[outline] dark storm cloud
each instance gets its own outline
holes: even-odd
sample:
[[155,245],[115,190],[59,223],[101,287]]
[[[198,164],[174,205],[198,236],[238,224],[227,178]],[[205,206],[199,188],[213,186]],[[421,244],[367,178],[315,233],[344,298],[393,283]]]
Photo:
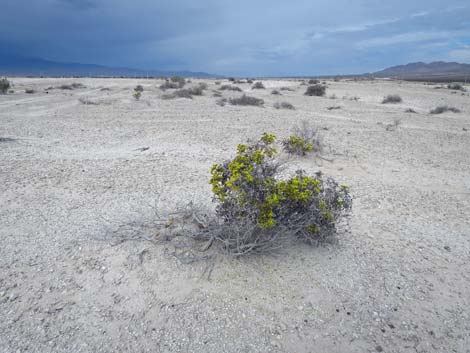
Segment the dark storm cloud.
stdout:
[[470,9],[464,0],[452,0],[445,3],[440,0],[395,1],[369,0],[356,1],[344,0],[251,1],[245,0],[234,1],[222,0],[197,1],[183,0],[165,1],[81,0],[6,0],[1,12],[0,51],[10,50],[24,55],[45,57],[56,60],[163,69],[187,69],[237,75],[279,75],[366,72],[399,63],[418,60],[449,60],[470,61]]

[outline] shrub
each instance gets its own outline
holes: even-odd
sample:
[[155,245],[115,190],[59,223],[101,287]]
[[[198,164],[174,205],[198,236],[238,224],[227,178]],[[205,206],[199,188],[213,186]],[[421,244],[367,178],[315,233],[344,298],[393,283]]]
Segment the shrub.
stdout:
[[305,155],[310,152],[317,153],[321,153],[323,149],[320,136],[318,134],[317,129],[312,126],[304,119],[299,126],[294,127],[292,131],[292,135],[287,139],[283,140],[282,144],[285,151],[290,154],[301,155]]
[[143,92],[144,90],[143,86],[141,85],[137,85],[134,89],[135,92]]
[[393,123],[389,124],[386,125],[386,131],[393,131],[397,130],[399,126],[401,123],[401,119],[394,119]]
[[219,91],[213,91],[213,97],[222,97],[222,93]]
[[272,90],[271,94],[274,95],[281,95],[280,91],[276,90]]
[[0,93],[2,94],[6,94],[11,86],[10,83],[7,78],[1,78],[0,81]]
[[255,97],[247,96],[244,94],[242,97],[238,98],[230,98],[229,102],[233,105],[253,106],[261,106],[264,104],[264,100]]
[[315,85],[312,85],[308,87],[305,93],[305,95],[310,96],[324,96],[326,92],[326,87],[318,84]]
[[295,107],[291,104],[287,102],[283,102],[279,103],[277,102],[272,106],[276,109],[286,109],[295,110]]
[[430,111],[430,114],[441,114],[449,111],[454,113],[458,113],[462,112],[458,109],[454,107],[450,107],[446,105],[444,106],[439,106],[435,108]]
[[166,99],[185,98],[192,99],[193,93],[194,93],[192,89],[180,89],[173,92],[173,93],[162,95],[161,99]]
[[393,103],[398,103],[402,102],[402,97],[396,94],[392,94],[394,95],[388,95],[382,100],[382,104]]
[[214,194],[214,201],[217,202],[216,213],[222,221],[222,231],[216,232],[216,238],[227,251],[236,256],[244,255],[253,252],[261,252],[276,249],[287,239],[300,239],[310,243],[316,243],[335,233],[337,220],[351,208],[352,200],[347,186],[341,186],[330,178],[323,179],[321,172],[311,176],[306,175],[304,171],[298,170],[293,178],[285,180],[277,180],[279,165],[275,158],[277,153],[273,145],[276,139],[274,135],[264,133],[259,141],[247,145],[239,144],[235,158],[212,166],[210,183]]
[[221,98],[217,100],[216,103],[217,105],[221,106],[225,106],[228,100],[226,99],[228,98]]
[[161,84],[159,87],[160,89],[164,91],[168,89],[176,89],[181,88],[179,84],[170,82],[169,81],[165,81],[165,83]]
[[133,96],[137,101],[140,100],[141,96],[141,92],[139,91],[134,91]]
[[208,84],[204,82],[202,82],[198,84],[198,87],[202,90],[207,90],[208,88]]
[[262,82],[258,81],[260,82],[256,82],[252,87],[252,89],[265,89],[265,87]]
[[254,81],[251,79],[247,79],[247,83],[249,84],[253,84]]
[[231,77],[227,79],[229,80],[227,81],[234,82],[235,82],[235,78]]
[[25,89],[25,93],[28,94],[33,94],[37,92],[33,89]]
[[283,91],[292,91],[290,92],[294,91],[295,91],[295,90],[289,87],[282,87],[278,90]]
[[220,88],[220,90],[226,90],[242,92],[242,88],[241,90],[238,86],[228,85],[222,85]]
[[66,90],[72,90],[81,88],[85,88],[85,86],[83,84],[79,83],[73,83],[71,84],[64,84],[58,87],[59,89]]
[[333,110],[336,110],[341,109],[341,106],[330,106],[326,108],[328,109],[326,110],[331,110],[329,111]]
[[461,84],[457,83],[452,83],[454,84],[449,84],[447,87],[448,89],[455,90],[465,91],[465,89]]
[[184,78],[180,76],[174,76],[170,78],[170,80],[171,82],[179,84],[180,87],[183,87],[186,82],[185,78]]
[[308,82],[309,85],[313,85],[318,84],[321,82],[317,79],[310,79]]
[[407,113],[417,113],[414,109],[410,108],[409,108],[404,111]]

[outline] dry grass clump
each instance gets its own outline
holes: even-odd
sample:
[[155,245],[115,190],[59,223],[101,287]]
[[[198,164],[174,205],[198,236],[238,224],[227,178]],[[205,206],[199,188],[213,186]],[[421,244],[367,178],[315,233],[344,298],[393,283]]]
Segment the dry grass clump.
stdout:
[[450,107],[446,105],[442,106],[439,106],[435,108],[430,111],[430,114],[435,114],[433,115],[441,114],[447,112],[458,113],[462,112],[457,108],[453,107]]
[[409,108],[404,111],[407,113],[417,113],[414,109],[410,108]]
[[388,95],[382,100],[382,104],[393,103],[401,103],[402,101],[402,97],[397,94],[391,94],[393,95]]
[[271,94],[274,95],[281,95],[280,91],[279,91],[275,89],[271,91]]
[[318,84],[321,82],[317,79],[310,79],[308,82],[309,85],[313,85]]
[[222,93],[219,91],[213,91],[213,97],[222,97]]
[[265,87],[263,83],[259,81],[255,83],[252,87],[252,89],[265,89]]
[[174,76],[170,78],[170,81],[174,83],[177,83],[180,87],[180,88],[184,86],[186,82],[185,78],[184,78],[180,76]]
[[401,119],[394,119],[393,123],[389,124],[386,125],[386,131],[394,131],[398,129],[399,125],[401,125]]
[[295,110],[295,108],[291,103],[285,102],[280,102],[282,103],[277,102],[272,106],[276,109],[284,109]]
[[248,96],[244,94],[242,97],[238,98],[230,98],[229,102],[233,105],[252,106],[263,106],[265,100],[257,98],[256,97]]
[[144,90],[143,86],[141,85],[137,85],[134,89],[135,92],[143,92]]
[[317,85],[313,85],[309,86],[304,94],[304,95],[309,96],[324,96],[326,92],[326,87],[322,85],[316,84]]
[[278,90],[283,91],[288,91],[292,92],[296,90],[295,89],[288,87],[284,87],[286,86],[282,87]]
[[242,92],[242,88],[241,90],[238,86],[230,85],[222,85],[220,88],[220,90],[226,90],[233,91]]
[[64,90],[72,90],[76,89],[85,88],[85,87],[83,84],[79,83],[72,83],[70,84],[64,84],[58,87],[59,89]]
[[319,154],[323,151],[323,145],[317,129],[311,125],[307,120],[303,120],[299,126],[295,126],[292,130],[292,134],[289,138],[282,141],[283,147],[285,152],[292,154],[304,156],[308,153],[312,153]]
[[6,78],[1,78],[0,81],[0,93],[2,94],[6,94],[8,91],[11,85],[8,79]]
[[30,89],[25,89],[25,93],[28,94],[33,94],[37,92],[33,89],[29,88]]
[[216,102],[217,105],[221,106],[225,106],[227,104],[228,100],[228,99],[224,97],[219,99]]
[[159,88],[163,91],[167,90],[168,89],[175,89],[182,88],[184,85],[185,84],[181,85],[181,83],[177,83],[166,81],[164,83],[159,86]]
[[338,110],[342,108],[341,106],[331,106],[327,107],[327,110]]

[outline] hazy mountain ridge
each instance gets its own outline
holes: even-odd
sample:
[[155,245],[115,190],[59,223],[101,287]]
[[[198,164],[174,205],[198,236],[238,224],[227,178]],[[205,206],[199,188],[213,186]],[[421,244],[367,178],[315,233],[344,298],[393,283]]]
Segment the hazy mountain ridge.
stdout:
[[216,77],[220,76],[202,72],[179,71],[139,70],[141,69],[110,67],[92,64],[68,63],[51,61],[39,58],[25,57],[7,54],[0,54],[0,75],[9,76],[93,76],[102,77],[111,76],[126,77],[171,76],[175,75],[187,77],[199,77],[203,78]]
[[390,67],[372,74],[373,76],[380,77],[391,77],[410,78],[417,77],[421,78],[426,77],[432,78],[433,77],[455,77],[470,76],[470,64],[463,64],[455,62],[448,62],[439,61],[430,63],[418,62]]

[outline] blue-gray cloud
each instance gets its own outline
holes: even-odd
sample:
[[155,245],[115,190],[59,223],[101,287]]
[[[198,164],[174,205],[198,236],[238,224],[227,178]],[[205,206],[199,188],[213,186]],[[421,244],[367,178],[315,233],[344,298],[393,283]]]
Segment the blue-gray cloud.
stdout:
[[0,13],[0,46],[16,53],[63,61],[88,62],[101,64],[161,69],[187,69],[234,75],[284,75],[349,73],[373,71],[391,65],[413,61],[451,60],[470,62],[470,7],[465,0],[450,0],[445,3],[441,0],[394,1],[370,0],[295,0],[291,2],[267,0],[208,0],[204,1],[182,0],[164,1],[144,0],[6,0]]

